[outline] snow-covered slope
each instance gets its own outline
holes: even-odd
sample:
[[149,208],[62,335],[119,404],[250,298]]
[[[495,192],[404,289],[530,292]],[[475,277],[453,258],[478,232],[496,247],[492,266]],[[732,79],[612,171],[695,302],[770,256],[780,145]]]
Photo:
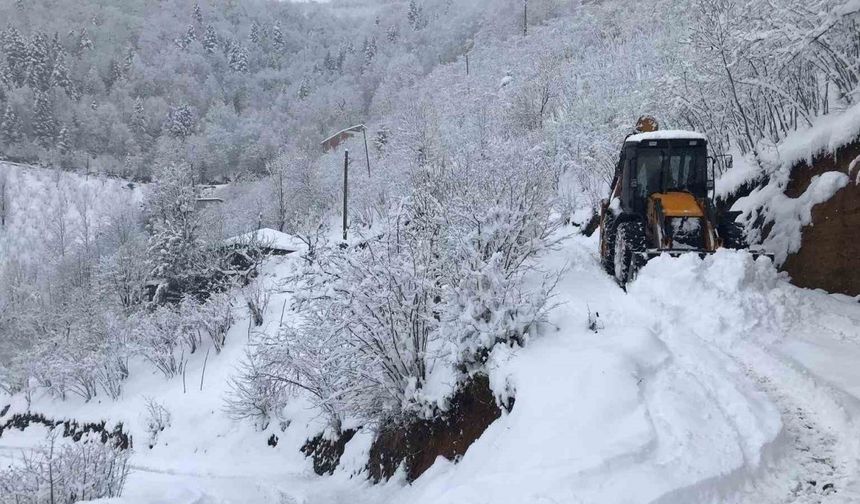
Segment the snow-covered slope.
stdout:
[[[860,306],[854,298],[795,288],[777,274],[766,258],[755,261],[743,252],[721,252],[711,257],[658,258],[647,265],[627,294],[599,269],[595,240],[575,236],[544,260],[546,266],[570,265],[558,289],[559,302],[546,333],[521,350],[493,354],[493,386],[511,384],[518,400],[512,412],[495,421],[457,464],[441,459],[411,486],[398,479],[375,487],[354,473],[362,469],[371,434],[361,431],[347,446],[342,465],[332,477],[317,477],[298,450],[305,438],[319,431],[323,424],[312,409],[296,401],[287,413],[289,425],[269,425],[262,433],[247,422],[232,420],[222,411],[228,381],[242,357],[249,330],[244,310],[237,308],[237,319],[221,355],[210,355],[200,391],[205,354],[194,355],[188,366],[184,393],[182,376],[169,381],[137,369],[119,403],[59,404],[37,399],[33,409],[59,416],[124,421],[135,437],[134,470],[121,503],[191,502],[404,503],[641,502],[852,502],[858,499],[860,380],[853,358],[860,356]],[[265,280],[272,293],[264,327],[251,330],[270,330],[277,322],[287,296],[278,280],[292,268],[290,256],[266,264]],[[144,400],[156,396],[172,414],[172,421],[151,450],[145,446]],[[27,432],[0,437],[0,452],[9,457],[26,443]],[[271,434],[279,436],[277,448],[265,444]],[[598,318],[595,332],[589,328],[589,313]],[[23,398],[17,397],[12,410],[24,409]]]
[[137,210],[142,198],[141,187],[123,180],[98,176],[83,176],[74,173],[0,161],[0,199],[4,200],[5,225],[0,226],[0,256],[8,259],[13,257],[31,264],[38,264],[45,254],[52,256],[61,256],[61,250],[67,252],[87,240],[94,240],[105,220],[122,209]]

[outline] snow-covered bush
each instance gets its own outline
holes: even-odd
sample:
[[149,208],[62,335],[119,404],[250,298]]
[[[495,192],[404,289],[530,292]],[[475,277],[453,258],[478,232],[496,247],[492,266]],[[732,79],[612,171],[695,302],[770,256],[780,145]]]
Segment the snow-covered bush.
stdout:
[[129,318],[129,328],[135,334],[136,352],[153,365],[168,378],[178,375],[182,372],[187,356],[197,351],[203,343],[203,334],[208,336],[218,353],[225,343],[226,334],[233,322],[232,307],[232,300],[229,293],[216,293],[209,297],[204,303],[186,295],[177,307],[169,304],[154,307],[151,311],[142,311]]
[[287,347],[278,344],[269,352],[258,348],[250,350],[237,375],[230,380],[230,390],[225,398],[225,412],[233,418],[238,419],[251,419],[260,430],[264,430],[285,404],[289,384],[283,377],[284,375],[275,367],[284,362],[278,358],[277,353]]
[[264,286],[262,281],[258,279],[241,288],[241,291],[252,320],[255,326],[262,326],[264,319],[264,314],[268,305],[269,299],[269,293]]
[[[336,430],[347,417],[382,423],[413,417],[432,417],[447,408],[445,397],[422,392],[436,367],[450,368],[461,381],[481,369],[485,356],[496,344],[523,345],[544,317],[553,284],[552,278],[531,270],[534,257],[551,244],[550,237],[557,227],[553,211],[556,175],[535,150],[523,156],[524,145],[518,144],[470,166],[440,166],[430,163],[415,175],[413,193],[388,211],[386,218],[348,244],[328,244],[292,278],[299,321],[283,328],[275,335],[262,335],[253,344],[245,371],[236,390],[254,399],[246,402],[248,411],[259,411],[260,398],[253,394],[269,391],[274,395],[265,404],[279,400],[284,390],[303,391],[327,416]],[[533,276],[537,287],[527,286]],[[516,150],[520,157],[509,156]]]
[[155,446],[159,433],[170,427],[171,421],[171,415],[164,405],[158,402],[153,398],[149,397],[145,397],[146,415],[145,419],[146,425],[146,431],[148,434],[148,446],[151,448]]
[[159,306],[150,313],[143,312],[136,314],[130,319],[130,323],[134,329],[135,339],[140,354],[166,377],[170,378],[180,373],[184,364],[184,352],[182,336],[179,330],[180,325],[178,313],[168,306]]
[[78,442],[64,442],[56,431],[52,431],[44,445],[31,453],[24,455],[23,460],[0,472],[0,504],[71,504],[92,499],[120,497],[130,469],[128,461],[131,453],[110,441],[104,444],[98,434],[86,434]]

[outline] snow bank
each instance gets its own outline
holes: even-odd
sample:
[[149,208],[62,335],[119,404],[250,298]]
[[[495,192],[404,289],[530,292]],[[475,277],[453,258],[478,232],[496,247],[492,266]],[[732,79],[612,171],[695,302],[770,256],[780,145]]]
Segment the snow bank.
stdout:
[[[755,190],[748,196],[738,200],[732,209],[742,212],[741,221],[745,223],[747,232],[753,243],[760,242],[766,250],[774,254],[777,265],[782,264],[788,256],[800,250],[803,227],[811,223],[811,210],[815,205],[828,201],[838,190],[849,184],[849,174],[833,171],[814,177],[811,184],[803,194],[796,198],[790,198],[784,194],[790,180],[792,167],[803,161],[811,165],[815,156],[827,152],[833,152],[857,139],[860,134],[860,104],[841,112],[818,118],[812,126],[789,134],[772,152],[760,154],[761,162],[771,167],[768,184]],[[747,159],[725,174],[717,183],[718,192],[723,196],[758,175],[756,171],[750,167],[755,165]],[[770,224],[774,225],[766,238],[762,238],[762,230]]]
[[[627,296],[602,272],[590,254],[597,243],[578,237],[548,263],[568,261],[571,269],[559,285],[560,307],[551,314],[555,330],[531,341],[526,349],[495,353],[491,361],[493,390],[516,389],[515,408],[489,427],[456,465],[442,459],[397,498],[397,502],[441,503],[599,502],[604,503],[674,501],[671,495],[692,495],[688,502],[717,501],[775,455],[782,430],[779,412],[746,374],[722,349],[736,340],[751,337],[769,339],[780,322],[773,288],[778,276],[766,259],[755,262],[748,254],[723,252],[703,261],[696,256],[658,258],[644,269]],[[606,328],[595,333],[587,328],[588,312],[599,313]]]

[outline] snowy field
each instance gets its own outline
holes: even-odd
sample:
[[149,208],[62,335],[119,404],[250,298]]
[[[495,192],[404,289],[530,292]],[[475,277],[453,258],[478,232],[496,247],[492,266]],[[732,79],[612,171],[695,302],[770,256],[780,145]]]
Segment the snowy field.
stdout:
[[[361,473],[371,436],[361,431],[347,446],[341,465],[332,477],[317,477],[298,449],[307,437],[320,431],[324,423],[310,408],[294,402],[288,413],[289,425],[269,425],[262,433],[248,422],[231,420],[223,411],[223,397],[248,340],[248,320],[238,317],[221,355],[209,357],[201,388],[204,355],[195,355],[189,365],[183,394],[182,376],[167,382],[143,368],[134,372],[121,401],[71,405],[37,398],[32,408],[51,416],[125,423],[135,437],[133,469],[123,498],[103,502],[130,504],[181,503],[432,503],[813,502],[858,502],[860,494],[857,478],[860,459],[860,370],[860,305],[856,299],[793,287],[763,258],[756,261],[743,252],[722,251],[712,257],[659,258],[648,264],[626,294],[599,268],[595,240],[578,236],[566,240],[542,263],[547,267],[569,266],[559,286],[551,327],[521,350],[493,354],[493,387],[514,386],[517,400],[513,411],[496,421],[456,464],[441,459],[411,486],[398,477],[384,485],[371,486]],[[266,265],[266,282],[272,294],[263,331],[276,326],[287,296],[279,279],[292,268],[292,258],[279,258]],[[172,414],[171,424],[148,449],[143,415],[147,396],[157,397]],[[5,433],[0,440],[0,456],[9,461],[43,437],[32,429]],[[14,397],[12,412],[25,409],[23,398]],[[275,449],[265,443],[272,433],[280,439]],[[589,311],[596,320],[595,330],[589,329]]]

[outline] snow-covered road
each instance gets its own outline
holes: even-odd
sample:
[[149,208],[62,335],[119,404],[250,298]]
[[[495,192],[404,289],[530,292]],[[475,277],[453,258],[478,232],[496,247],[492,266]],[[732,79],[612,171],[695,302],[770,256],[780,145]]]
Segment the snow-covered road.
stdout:
[[[348,444],[343,468],[330,477],[316,477],[296,449],[314,418],[296,419],[274,451],[265,445],[260,433],[241,423],[224,423],[217,394],[190,396],[176,392],[175,403],[187,404],[188,419],[177,418],[156,450],[139,449],[124,498],[115,503],[434,503],[673,503],[706,502],[761,503],[860,502],[860,304],[857,299],[796,288],[778,275],[766,259],[753,260],[746,253],[724,251],[704,260],[694,256],[653,259],[626,293],[599,269],[595,239],[578,236],[568,239],[542,263],[548,268],[569,267],[558,287],[558,302],[546,331],[521,350],[494,352],[492,382],[500,388],[507,384],[517,390],[514,410],[496,421],[456,464],[441,459],[411,486],[399,481],[374,486],[350,474],[361,466],[370,437],[361,434]],[[226,351],[207,373],[207,384],[227,379],[242,349],[237,347]],[[588,329],[589,312],[600,314],[597,332]],[[0,437],[0,451],[16,439]]]

